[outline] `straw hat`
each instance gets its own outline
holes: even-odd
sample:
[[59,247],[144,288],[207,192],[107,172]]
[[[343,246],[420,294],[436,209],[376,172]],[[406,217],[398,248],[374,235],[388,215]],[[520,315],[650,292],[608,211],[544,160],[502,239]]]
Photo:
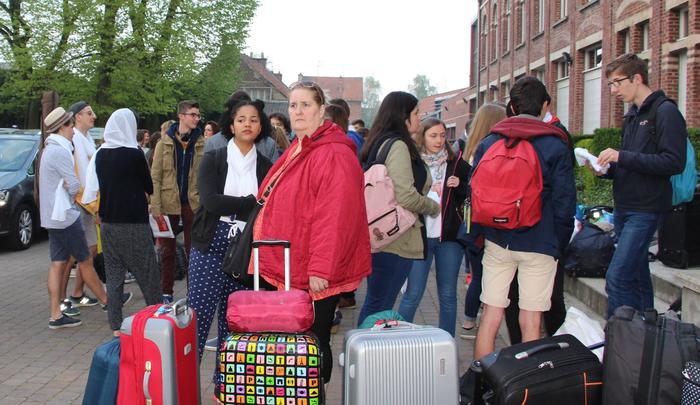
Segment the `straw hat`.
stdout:
[[44,120],[44,124],[47,132],[52,133],[56,131],[62,126],[69,120],[73,117],[73,112],[66,112],[63,107],[58,107],[52,111],[48,114]]

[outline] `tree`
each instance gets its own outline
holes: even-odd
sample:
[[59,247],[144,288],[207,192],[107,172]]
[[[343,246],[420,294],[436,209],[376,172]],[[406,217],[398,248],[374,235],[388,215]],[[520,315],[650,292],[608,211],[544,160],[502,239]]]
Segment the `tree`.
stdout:
[[[102,117],[119,107],[132,107],[142,115],[157,115],[173,113],[177,101],[194,96],[191,91],[195,84],[215,88],[209,81],[223,80],[226,66],[217,66],[215,74],[203,74],[206,68],[223,53],[229,56],[218,61],[230,63],[229,76],[235,76],[238,56],[231,58],[230,49],[223,50],[225,44],[236,49],[242,49],[258,0],[211,0],[207,1],[159,0],[0,0],[0,61],[9,65],[6,81],[0,90],[0,113],[11,111],[22,115],[30,101],[37,99],[43,90],[56,90],[67,103],[80,99],[88,100]],[[210,93],[204,91],[197,94],[206,98]],[[225,79],[228,87],[232,79]]]
[[431,85],[427,76],[423,74],[419,74],[414,77],[413,82],[408,88],[408,91],[414,95],[419,99],[435,94],[437,91],[436,87]]
[[368,128],[371,126],[381,102],[380,96],[381,90],[380,82],[372,76],[364,77],[363,84],[362,120],[363,119]]

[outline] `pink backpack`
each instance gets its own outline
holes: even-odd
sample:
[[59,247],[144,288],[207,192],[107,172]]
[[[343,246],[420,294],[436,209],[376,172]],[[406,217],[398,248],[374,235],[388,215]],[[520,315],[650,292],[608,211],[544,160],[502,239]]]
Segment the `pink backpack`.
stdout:
[[392,145],[397,139],[393,138],[385,141],[371,166],[364,172],[364,190],[371,249],[372,253],[380,252],[382,248],[390,244],[412,227],[416,220],[416,215],[401,206],[396,202],[393,183],[384,164]]

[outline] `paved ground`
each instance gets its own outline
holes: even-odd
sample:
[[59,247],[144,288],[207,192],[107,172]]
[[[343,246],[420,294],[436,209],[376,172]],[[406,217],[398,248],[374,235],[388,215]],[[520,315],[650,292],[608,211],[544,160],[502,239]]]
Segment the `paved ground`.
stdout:
[[[48,317],[46,280],[49,261],[48,242],[43,239],[27,251],[13,252],[0,247],[0,273],[2,277],[0,284],[1,309],[0,318],[0,405],[21,404],[81,404],[93,351],[98,345],[110,339],[111,333],[107,324],[106,315],[99,307],[83,308],[81,318],[84,324],[80,327],[58,330],[48,330]],[[345,310],[343,322],[339,332],[333,339],[334,365],[333,378],[327,388],[327,403],[331,405],[341,404],[342,388],[342,370],[337,367],[337,359],[342,347],[343,334],[355,323],[359,309]],[[431,277],[428,289],[416,316],[416,324],[436,324],[438,318],[437,299],[434,277]],[[206,351],[200,370],[202,404],[212,404],[213,387],[210,382],[214,364],[214,354]],[[461,373],[472,359],[473,340],[457,339]],[[125,309],[125,317],[146,306],[136,284],[129,284],[125,290],[135,292],[135,297]],[[176,299],[185,296],[186,286],[183,280],[176,283]],[[460,278],[458,309],[462,312],[465,288]],[[365,293],[363,287],[358,293],[358,303],[362,302]],[[499,340],[498,345],[502,346],[503,342]]]

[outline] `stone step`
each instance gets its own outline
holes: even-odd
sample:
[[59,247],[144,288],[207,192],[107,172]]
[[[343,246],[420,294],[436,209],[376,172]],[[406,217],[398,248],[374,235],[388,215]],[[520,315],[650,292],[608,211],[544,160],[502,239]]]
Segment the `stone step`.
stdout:
[[[564,289],[567,294],[575,298],[597,315],[605,319],[607,314],[607,295],[605,291],[605,280],[601,278],[573,278],[566,275]],[[680,296],[681,290],[679,286],[674,283],[672,273],[661,272],[664,274],[656,274],[656,271],[652,271],[652,283],[654,284],[655,294],[654,307],[661,313],[668,310],[670,303]]]

